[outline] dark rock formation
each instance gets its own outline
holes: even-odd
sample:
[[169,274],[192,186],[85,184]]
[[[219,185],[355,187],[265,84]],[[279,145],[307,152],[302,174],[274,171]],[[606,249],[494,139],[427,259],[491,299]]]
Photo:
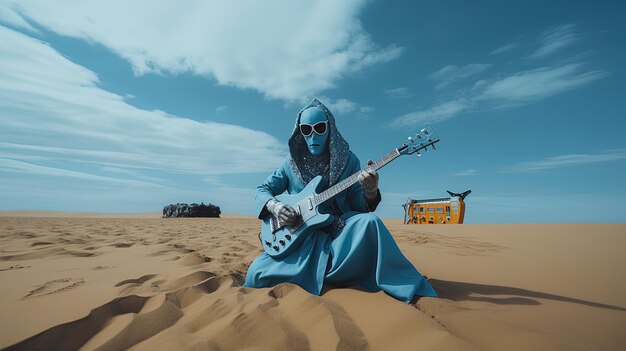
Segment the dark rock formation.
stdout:
[[163,208],[163,218],[180,217],[220,217],[221,211],[219,207],[211,204],[206,205],[203,203],[199,204],[193,203],[189,205],[184,203],[177,203],[168,205]]

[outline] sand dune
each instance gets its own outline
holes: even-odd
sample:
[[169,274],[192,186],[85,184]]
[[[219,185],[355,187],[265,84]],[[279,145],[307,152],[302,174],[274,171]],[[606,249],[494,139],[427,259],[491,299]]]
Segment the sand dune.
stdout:
[[292,283],[265,289],[251,289],[241,287],[248,265],[261,252],[257,237],[259,223],[255,219],[238,216],[216,219],[162,219],[156,214],[112,218],[81,214],[54,217],[45,212],[6,218],[6,211],[0,221],[0,347],[9,350],[121,350],[219,349],[374,350],[545,350],[622,350],[626,348],[626,258],[626,224],[544,224],[510,225],[404,226],[397,220],[386,221],[402,250],[423,274],[427,275],[441,298],[422,298],[412,305],[399,302],[382,292],[370,293],[355,288],[341,289],[326,288],[321,296],[312,296]]

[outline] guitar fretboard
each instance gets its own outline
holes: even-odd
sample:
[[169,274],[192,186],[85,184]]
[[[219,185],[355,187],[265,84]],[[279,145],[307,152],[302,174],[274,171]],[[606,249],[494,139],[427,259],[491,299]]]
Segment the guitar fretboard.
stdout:
[[358,177],[363,170],[376,170],[376,171],[380,169],[401,155],[398,149],[394,149],[376,161],[374,163],[344,179],[321,193],[313,197],[313,202],[316,206],[332,198],[336,195],[345,190],[358,181]]

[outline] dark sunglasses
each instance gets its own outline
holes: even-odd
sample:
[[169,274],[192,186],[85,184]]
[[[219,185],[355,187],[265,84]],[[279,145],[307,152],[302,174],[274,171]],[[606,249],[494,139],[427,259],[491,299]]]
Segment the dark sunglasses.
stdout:
[[317,135],[323,135],[327,130],[328,121],[321,121],[323,122],[318,122],[313,125],[308,124],[300,123],[299,127],[302,134],[307,137],[311,135],[314,130]]

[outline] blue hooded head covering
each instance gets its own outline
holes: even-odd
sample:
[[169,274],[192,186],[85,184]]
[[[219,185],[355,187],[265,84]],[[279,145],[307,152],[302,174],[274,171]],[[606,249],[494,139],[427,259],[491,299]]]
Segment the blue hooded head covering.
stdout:
[[[334,117],[330,110],[321,102],[316,99],[314,99],[308,104],[298,113],[294,130],[288,142],[290,153],[288,157],[288,161],[294,173],[303,183],[307,184],[316,176],[323,175],[327,187],[336,184],[341,174],[347,163],[350,151],[348,143],[341,135],[337,129]],[[302,111],[312,107],[316,107],[324,111],[328,120],[329,133],[328,144],[324,153],[319,156],[312,155],[309,151],[305,140],[299,129],[299,127]]]

